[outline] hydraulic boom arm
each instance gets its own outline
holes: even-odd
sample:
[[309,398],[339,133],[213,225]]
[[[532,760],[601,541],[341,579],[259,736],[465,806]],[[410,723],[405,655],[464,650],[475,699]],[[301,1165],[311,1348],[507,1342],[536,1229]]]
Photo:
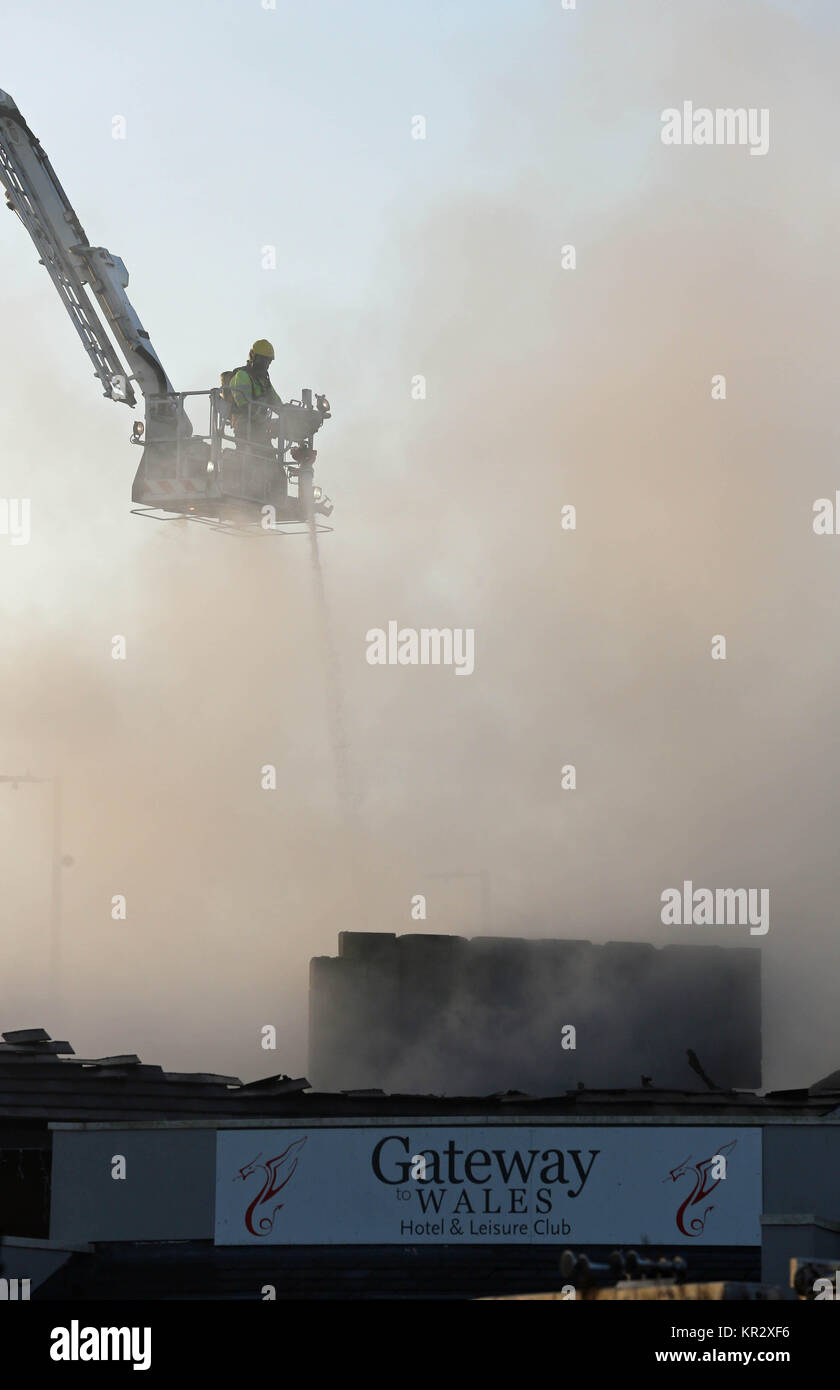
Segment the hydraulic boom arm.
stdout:
[[[175,391],[126,293],[129,277],[123,261],[101,247],[92,247],[42,147],[9,95],[0,89],[0,182],[5,187],[7,205],[16,212],[28,231],[74,325],[107,397],[134,406],[137,400],[131,383],[135,383],[145,398],[171,395]],[[92,302],[93,296],[128,367],[127,371]]]
[[[333,505],[313,482],[314,436],[331,413],[326,397],[303,388],[300,400],[278,405],[272,433],[257,442],[230,417],[222,391],[176,392],[126,293],[129,277],[123,261],[101,247],[91,245],[45,153],[9,95],[0,90],[0,182],[6,190],[6,201],[26,228],[76,330],[106,397],[136,406],[135,387],[145,399],[145,421],[135,421],[130,442],[143,449],[130,495],[140,512],[188,516],[219,526],[254,525],[254,511],[260,508],[260,529],[283,530],[282,525],[263,526],[266,510],[281,520],[311,524],[314,514],[329,515]],[[196,434],[184,402],[197,409],[201,397],[207,397],[210,419],[208,432]]]

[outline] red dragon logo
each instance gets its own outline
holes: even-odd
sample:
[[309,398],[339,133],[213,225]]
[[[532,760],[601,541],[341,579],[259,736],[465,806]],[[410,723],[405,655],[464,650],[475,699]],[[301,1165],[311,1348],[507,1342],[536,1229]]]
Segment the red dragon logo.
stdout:
[[[676,1223],[680,1231],[688,1237],[699,1236],[703,1232],[708,1215],[714,1208],[714,1204],[709,1204],[699,1213],[695,1214],[688,1222],[688,1230],[684,1220],[688,1208],[697,1206],[715,1190],[722,1177],[709,1181],[710,1172],[714,1161],[721,1156],[726,1157],[736,1146],[738,1141],[734,1140],[719,1149],[717,1154],[692,1164],[691,1155],[669,1173],[670,1179],[675,1182],[683,1176],[693,1174],[694,1185],[680,1206],[676,1215]],[[669,1181],[667,1176],[662,1182]]]
[[[261,1168],[264,1175],[263,1184],[248,1207],[245,1216],[245,1223],[249,1232],[256,1236],[267,1236],[272,1231],[276,1214],[285,1203],[273,1201],[292,1177],[297,1167],[300,1151],[306,1142],[306,1136],[293,1142],[277,1156],[262,1162],[260,1154],[240,1169],[232,1181],[245,1180]],[[265,1208],[257,1218],[254,1225],[255,1212]]]

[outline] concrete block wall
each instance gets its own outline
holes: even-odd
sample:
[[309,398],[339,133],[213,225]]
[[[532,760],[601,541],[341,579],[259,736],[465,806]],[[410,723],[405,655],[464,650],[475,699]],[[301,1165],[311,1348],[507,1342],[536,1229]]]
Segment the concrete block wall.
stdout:
[[[655,946],[642,942],[595,944],[587,941],[342,932],[338,958],[320,957],[311,961],[309,1078],[318,1090],[378,1087],[387,1091],[475,1095],[511,1089],[547,1095],[583,1084],[589,1088],[638,1087],[644,1074],[655,1086],[694,1089],[703,1084],[689,1066],[685,1052],[691,1048],[718,1086],[753,1089],[761,1086],[760,950],[751,947]],[[562,1047],[566,1024],[575,1027],[575,1049]]]

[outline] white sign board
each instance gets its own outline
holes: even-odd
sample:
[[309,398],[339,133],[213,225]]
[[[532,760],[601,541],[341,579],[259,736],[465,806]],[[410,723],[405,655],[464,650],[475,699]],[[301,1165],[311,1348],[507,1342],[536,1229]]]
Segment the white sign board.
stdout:
[[542,1126],[417,1126],[408,1121],[395,1127],[332,1127],[219,1131],[217,1138],[215,1242],[227,1245],[269,1244],[570,1243],[640,1245],[759,1245],[762,1192],[761,1133],[760,1128],[659,1126],[571,1127]]

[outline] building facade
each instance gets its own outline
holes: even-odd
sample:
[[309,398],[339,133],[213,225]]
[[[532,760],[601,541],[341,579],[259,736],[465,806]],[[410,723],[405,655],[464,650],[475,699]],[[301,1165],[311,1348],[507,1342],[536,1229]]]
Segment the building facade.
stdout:
[[543,1099],[514,1093],[482,1098],[312,1092],[305,1081],[276,1076],[246,1086],[234,1078],[173,1075],[129,1057],[81,1061],[44,1037],[0,1049],[0,1275],[9,1280],[29,1280],[33,1298],[235,1298],[431,1296],[469,1297],[557,1288],[561,1253],[570,1248],[598,1262],[619,1246],[656,1258],[680,1254],[694,1279],[764,1280],[787,1294],[789,1259],[840,1257],[840,1072],[809,1088],[761,1095],[735,1091],[586,1088]]
[[642,942],[595,944],[589,941],[342,932],[337,956],[311,960],[309,1073],[316,1089],[375,1087],[390,1091],[476,1095],[511,1089],[544,1096],[576,1087],[639,1087],[643,1075],[655,1086],[682,1088],[696,1084],[687,1056],[690,1049],[717,1087],[761,1087],[761,981],[759,948],[680,945],[658,947]]

